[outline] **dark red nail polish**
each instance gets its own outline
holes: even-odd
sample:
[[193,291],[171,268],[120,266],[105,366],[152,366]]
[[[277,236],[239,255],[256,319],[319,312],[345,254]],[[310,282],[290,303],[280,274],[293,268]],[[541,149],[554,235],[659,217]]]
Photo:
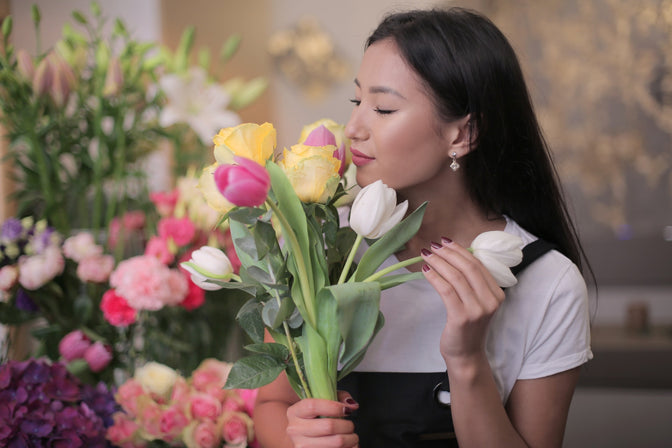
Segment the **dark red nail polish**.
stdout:
[[353,409],[346,407],[345,406],[343,412],[345,416],[347,416],[351,415],[354,411]]
[[435,249],[439,249],[443,246],[435,242],[431,242],[431,247]]
[[430,271],[431,268],[427,265],[426,264],[422,266],[422,270],[423,272],[427,272]]
[[452,243],[453,242],[452,239],[445,237],[441,237],[441,240],[444,245],[447,245]]
[[425,248],[424,248],[422,249],[421,250],[421,254],[424,256],[431,256],[432,254],[433,253]]
[[355,405],[359,404],[351,397],[347,397],[349,398],[346,398],[345,402],[350,405]]

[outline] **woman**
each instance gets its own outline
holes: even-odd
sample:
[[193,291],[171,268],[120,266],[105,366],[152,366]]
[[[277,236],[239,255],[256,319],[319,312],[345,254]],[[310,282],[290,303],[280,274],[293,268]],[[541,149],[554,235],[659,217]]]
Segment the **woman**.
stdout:
[[[345,132],[352,141],[353,162],[358,165],[357,181],[364,186],[378,179],[397,190],[400,200],[409,200],[409,211],[429,200],[421,229],[395,257],[401,260],[421,254],[425,262],[409,269],[423,272],[425,278],[385,291],[380,303],[386,322],[357,370],[342,382],[339,402],[311,399],[298,401],[284,376],[260,390],[255,416],[257,434],[264,447],[336,447],[451,446],[457,442],[462,447],[561,447],[570,402],[579,374],[579,366],[591,358],[586,285],[580,273],[581,249],[565,206],[547,148],[539,128],[515,53],[503,35],[488,19],[468,10],[454,9],[447,11],[416,11],[388,16],[370,36],[355,83],[354,108]],[[520,236],[526,244],[541,238],[555,246],[519,274],[517,284],[503,292],[480,262],[466,249],[478,234],[498,229]]]

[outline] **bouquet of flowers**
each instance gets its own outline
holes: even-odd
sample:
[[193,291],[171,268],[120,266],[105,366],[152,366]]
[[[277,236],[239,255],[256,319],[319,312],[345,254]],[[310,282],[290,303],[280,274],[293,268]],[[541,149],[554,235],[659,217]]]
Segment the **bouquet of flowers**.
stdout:
[[[421,273],[397,270],[421,261],[421,257],[412,258],[379,270],[383,262],[402,247],[417,232],[422,220],[426,203],[407,215],[407,201],[397,204],[396,192],[378,180],[360,190],[349,208],[349,226],[341,226],[337,205],[349,187],[343,178],[348,144],[342,127],[330,120],[321,120],[305,128],[297,145],[285,150],[280,160],[274,160],[275,132],[271,124],[246,124],[222,130],[214,140],[216,164],[204,170],[200,185],[212,206],[226,212],[236,253],[241,263],[240,276],[217,272],[225,258],[194,258],[183,265],[200,284],[210,284],[215,287],[242,288],[254,296],[239,311],[237,319],[255,342],[245,348],[255,354],[237,361],[228,377],[227,388],[256,388],[268,383],[285,370],[290,383],[299,396],[336,400],[337,381],[353,370],[363,358],[369,345],[385,322],[379,308],[381,290],[421,277]],[[516,283],[508,267],[519,263],[522,257],[520,238],[500,232],[486,232],[474,241],[471,250],[491,271],[503,287]],[[364,238],[368,246],[355,264],[355,256]],[[275,342],[264,343],[264,331],[269,332]]]
[[[38,6],[33,6],[32,13],[38,43],[35,58],[23,49],[15,49],[9,42],[12,30],[12,17],[3,20],[0,56],[0,119],[8,144],[7,160],[12,163],[12,174],[19,217],[31,215],[46,221],[62,234],[69,234],[72,229],[88,228],[97,231],[107,227],[114,218],[131,209],[142,209],[147,206],[146,181],[141,161],[158,147],[162,137],[174,142],[179,176],[184,174],[188,163],[204,164],[184,155],[203,152],[186,150],[203,148],[219,129],[204,119],[206,115],[222,123],[237,124],[240,120],[234,111],[254,101],[265,88],[265,80],[259,78],[248,82],[236,77],[225,85],[217,83],[208,73],[210,66],[208,53],[203,51],[198,68],[188,66],[194,38],[194,27],[185,30],[179,47],[175,52],[152,43],[141,43],[132,38],[121,20],[115,20],[111,36],[105,37],[103,30],[106,20],[96,2],[91,5],[92,18],[78,11],[72,12],[75,23],[83,32],[68,24],[64,27],[62,39],[43,51],[39,39],[41,16]],[[235,53],[240,37],[232,36],[224,45],[220,60],[225,61]],[[193,108],[204,94],[209,99],[208,108]],[[185,97],[179,95],[186,81],[192,86]]]
[[13,361],[0,365],[0,445],[11,447],[15,446],[46,447],[56,446],[79,447],[109,447],[106,439],[107,429],[113,422],[112,415],[119,410],[112,393],[103,382],[95,386],[82,384],[76,377],[69,373],[63,363],[51,363],[43,359],[38,359],[20,362]]
[[196,448],[220,446],[242,448],[255,445],[253,425],[251,420],[256,390],[223,390],[231,365],[214,359],[205,359],[188,379],[168,367],[158,363],[148,363],[136,370],[135,376],[121,385],[115,397],[122,410],[113,415],[114,424],[107,430],[107,438],[117,446],[145,447],[159,441],[174,446],[183,444],[190,448]]
[[[69,369],[88,381],[115,382],[114,371],[132,375],[134,365],[148,360],[161,362],[188,373],[205,358],[227,356],[227,339],[232,335],[233,315],[244,294],[236,291],[205,292],[191,281],[189,275],[178,267],[179,262],[189,259],[193,250],[208,243],[218,248],[232,248],[226,229],[211,232],[213,212],[196,193],[194,184],[198,181],[194,177],[179,179],[180,191],[153,194],[159,215],[147,218],[142,213],[131,212],[112,222],[109,234],[113,248],[126,245],[130,240],[139,243],[140,252],[121,251],[122,258],[109,254],[90,232],[82,232],[64,239],[43,221],[9,218],[0,229],[0,316],[0,322],[13,325],[34,321],[33,335],[40,343],[33,354],[67,361]],[[227,266],[231,272],[237,269],[235,254],[229,250],[233,262]]]

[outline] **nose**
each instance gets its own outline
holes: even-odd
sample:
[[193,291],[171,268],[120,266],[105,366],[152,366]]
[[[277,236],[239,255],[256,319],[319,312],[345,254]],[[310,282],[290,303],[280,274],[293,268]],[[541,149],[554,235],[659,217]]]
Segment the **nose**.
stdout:
[[353,107],[350,118],[345,127],[345,136],[353,141],[358,141],[365,140],[368,134],[366,128],[363,118],[359,112],[359,107]]

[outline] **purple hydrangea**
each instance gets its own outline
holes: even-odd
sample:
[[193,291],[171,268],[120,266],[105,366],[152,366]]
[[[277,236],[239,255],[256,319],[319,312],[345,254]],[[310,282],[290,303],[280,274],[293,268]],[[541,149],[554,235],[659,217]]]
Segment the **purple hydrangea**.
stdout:
[[16,242],[22,234],[24,230],[20,220],[16,218],[10,218],[5,221],[0,229],[0,241],[5,243],[9,243]]
[[18,288],[17,290],[15,304],[16,308],[25,311],[34,313],[38,311],[39,309],[38,305],[32,300],[26,291],[22,288]]
[[70,374],[62,363],[51,363],[43,359],[32,359],[24,362],[12,361],[0,366],[0,446],[17,447],[29,446],[42,447],[105,447],[110,446],[105,437],[107,428],[111,423],[111,414],[117,411],[112,392],[102,383],[96,386],[83,385],[77,378]]

